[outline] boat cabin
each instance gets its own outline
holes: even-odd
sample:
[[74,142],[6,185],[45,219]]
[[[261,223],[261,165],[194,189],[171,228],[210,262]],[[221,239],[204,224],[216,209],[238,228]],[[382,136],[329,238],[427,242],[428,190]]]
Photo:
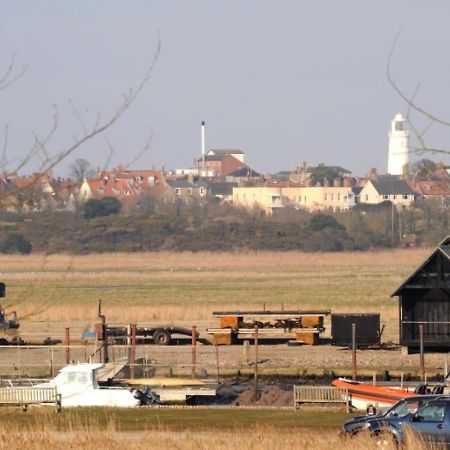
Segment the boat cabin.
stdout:
[[390,297],[399,296],[399,315],[400,345],[408,349],[418,349],[420,345],[420,326],[423,325],[423,340],[424,348],[446,348],[450,351],[450,236],[447,236],[405,281],[392,293]]

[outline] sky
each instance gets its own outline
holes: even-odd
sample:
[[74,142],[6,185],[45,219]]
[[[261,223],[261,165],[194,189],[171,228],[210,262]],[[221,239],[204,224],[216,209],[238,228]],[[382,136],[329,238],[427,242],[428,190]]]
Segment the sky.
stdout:
[[[407,107],[389,84],[386,75],[387,62],[396,34],[400,32],[392,59],[392,72],[398,84],[411,96],[420,83],[415,101],[438,116],[450,119],[449,49],[450,45],[450,2],[443,0],[426,1],[412,0],[328,0],[307,1],[297,0],[77,0],[1,0],[0,5],[0,74],[5,73],[14,55],[13,75],[26,68],[25,73],[9,87],[0,91],[0,146],[7,138],[6,153],[7,170],[13,170],[28,154],[36,136],[43,140],[52,128],[55,105],[59,126],[45,148],[51,156],[63,151],[83,134],[81,121],[88,130],[95,125],[98,115],[104,120],[113,115],[127,92],[138,85],[151,63],[160,41],[161,49],[150,79],[134,103],[114,126],[81,147],[54,168],[55,175],[67,176],[70,164],[77,158],[86,158],[95,167],[122,165],[131,169],[190,168],[201,153],[201,120],[206,122],[206,148],[239,148],[245,152],[245,161],[256,171],[266,173],[293,169],[301,163],[340,165],[358,175],[364,175],[373,166],[382,174],[387,170],[387,132],[396,112],[407,113]],[[426,132],[428,145],[445,147],[450,140],[449,128],[433,125]],[[30,172],[39,168],[40,156],[35,154],[20,171]],[[410,159],[428,158],[448,163],[444,156],[414,153]],[[428,122],[413,114],[415,126],[426,127]],[[142,151],[151,135],[150,147]]]

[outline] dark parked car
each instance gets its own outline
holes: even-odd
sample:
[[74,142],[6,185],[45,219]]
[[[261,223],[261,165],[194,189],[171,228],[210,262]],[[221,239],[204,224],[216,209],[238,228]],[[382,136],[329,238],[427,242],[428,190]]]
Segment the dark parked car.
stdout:
[[341,433],[343,435],[350,436],[355,435],[360,432],[369,430],[380,429],[385,421],[390,418],[403,417],[408,414],[413,413],[420,407],[426,403],[444,396],[436,395],[421,395],[407,398],[400,400],[391,407],[379,414],[371,416],[358,416],[346,421],[342,426]]
[[398,444],[404,444],[406,440],[406,429],[409,428],[412,432],[420,435],[425,441],[450,445],[450,397],[445,396],[431,401],[423,405],[415,412],[402,417],[390,417],[379,423],[375,422],[370,424],[367,429],[379,439],[392,439]]

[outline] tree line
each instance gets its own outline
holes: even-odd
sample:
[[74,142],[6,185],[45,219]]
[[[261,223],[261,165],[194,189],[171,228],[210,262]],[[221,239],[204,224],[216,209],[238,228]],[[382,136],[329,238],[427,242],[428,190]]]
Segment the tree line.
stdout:
[[290,250],[309,251],[363,251],[371,249],[396,247],[416,242],[423,245],[435,245],[448,234],[449,210],[443,201],[424,200],[416,208],[397,210],[389,201],[379,205],[360,205],[346,213],[311,213],[286,208],[269,217],[260,210],[248,211],[235,208],[230,205],[219,205],[212,202],[204,205],[175,203],[165,204],[157,203],[150,199],[145,199],[132,211],[122,211],[120,201],[114,198],[105,197],[99,200],[89,200],[76,212],[55,212],[37,213],[30,216],[0,212],[0,253],[25,253],[36,252],[85,254],[99,252],[128,252],[169,250],[174,251],[218,251],[263,250],[286,251]]

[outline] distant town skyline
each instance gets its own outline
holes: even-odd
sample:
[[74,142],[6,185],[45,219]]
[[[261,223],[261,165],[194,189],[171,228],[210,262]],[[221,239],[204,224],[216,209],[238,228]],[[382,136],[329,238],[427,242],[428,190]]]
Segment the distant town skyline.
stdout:
[[[392,60],[392,71],[397,82],[412,96],[420,82],[416,100],[435,114],[446,118],[450,87],[446,78],[450,63],[441,53],[450,43],[447,21],[450,4],[442,0],[430,4],[417,0],[366,2],[352,0],[306,3],[290,0],[281,3],[265,0],[210,2],[206,0],[192,1],[137,0],[127,3],[116,0],[98,0],[94,2],[4,0],[0,5],[0,74],[6,71],[13,54],[15,73],[28,66],[23,76],[2,92],[0,143],[5,141],[5,126],[8,130],[6,156],[9,171],[26,155],[36,134],[44,138],[52,127],[53,105],[58,107],[59,128],[47,148],[54,155],[71,144],[74,135],[81,133],[80,121],[71,105],[73,101],[87,127],[94,125],[98,112],[104,117],[111,115],[128,89],[137,85],[149,64],[160,38],[162,49],[150,82],[133,106],[118,124],[60,163],[53,172],[58,175],[67,175],[69,165],[77,158],[86,158],[95,167],[126,165],[135,159],[152,134],[151,147],[132,163],[132,168],[164,167],[170,169],[189,167],[201,154],[201,122],[206,121],[206,148],[239,148],[245,152],[247,164],[260,173],[294,169],[300,163],[339,165],[361,176],[375,166],[381,174],[387,172],[388,134],[391,121],[397,113],[407,114],[407,107],[388,83],[386,73],[387,60],[397,32],[402,29]],[[431,146],[442,146],[449,142],[450,132],[444,127],[433,126],[426,132]],[[446,162],[447,155],[413,154],[410,162],[424,157]],[[39,168],[38,158],[25,166],[21,172],[31,172]],[[419,120],[416,125],[422,130],[428,122]]]

